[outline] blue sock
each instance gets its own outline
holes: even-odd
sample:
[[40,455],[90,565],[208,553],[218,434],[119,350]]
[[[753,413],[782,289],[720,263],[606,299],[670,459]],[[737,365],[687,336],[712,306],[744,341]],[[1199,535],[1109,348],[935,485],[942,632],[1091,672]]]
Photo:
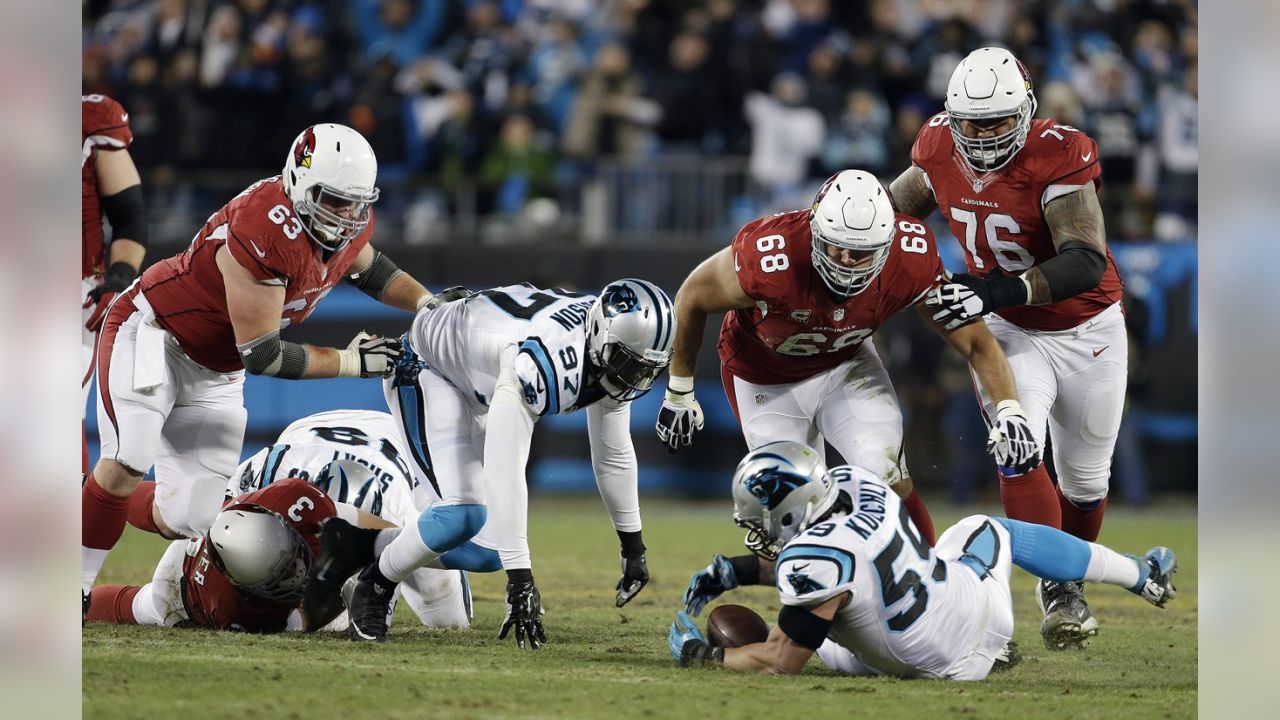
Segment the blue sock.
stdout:
[[1004,518],[993,518],[1008,530],[1011,538],[1012,562],[1035,576],[1052,581],[1081,581],[1088,570],[1092,552],[1089,543],[1052,527]]

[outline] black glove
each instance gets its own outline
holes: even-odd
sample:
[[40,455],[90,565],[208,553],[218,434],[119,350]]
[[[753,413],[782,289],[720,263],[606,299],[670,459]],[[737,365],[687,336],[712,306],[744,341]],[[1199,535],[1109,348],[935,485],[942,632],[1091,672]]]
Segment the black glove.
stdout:
[[527,638],[531,648],[537,650],[547,641],[541,620],[542,610],[540,602],[540,594],[533,581],[531,570],[514,570],[508,572],[507,595],[507,611],[498,636],[499,641],[505,639],[511,629],[515,627],[515,638],[518,646],[523,649]]
[[474,294],[464,286],[459,285],[447,288],[435,294],[422,305],[420,309],[427,310],[433,310],[445,304],[458,300],[463,300]]
[[1027,286],[1021,278],[996,275],[981,278],[965,273],[953,274],[940,285],[929,291],[926,301],[926,306],[939,309],[932,318],[943,325],[945,330],[950,331],[975,321],[982,316],[999,308],[1014,305],[1025,304],[1028,299]]
[[132,283],[137,274],[136,269],[128,263],[121,261],[112,264],[105,274],[102,283],[90,291],[82,307],[86,309],[93,307],[93,311],[84,326],[91,331],[98,332],[105,318],[106,312],[115,295],[124,290]]
[[645,556],[642,554],[636,558],[621,557],[622,576],[615,586],[617,591],[616,602],[616,607],[621,608],[637,595],[650,579]]

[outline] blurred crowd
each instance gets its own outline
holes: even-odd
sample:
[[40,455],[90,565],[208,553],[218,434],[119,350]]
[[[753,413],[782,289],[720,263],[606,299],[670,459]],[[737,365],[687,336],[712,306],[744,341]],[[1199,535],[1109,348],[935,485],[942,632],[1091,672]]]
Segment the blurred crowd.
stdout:
[[1043,115],[1086,130],[1097,140],[1104,169],[1104,198],[1111,237],[1184,239],[1195,237],[1197,164],[1197,9],[1194,0],[878,0],[867,2],[794,0],[84,0],[83,91],[114,95],[131,113],[137,161],[160,188],[194,170],[275,170],[298,130],[319,120],[349,123],[369,137],[380,159],[380,185],[429,180],[440,189],[472,186],[478,214],[514,214],[541,199],[572,206],[571,193],[605,161],[642,167],[668,155],[735,155],[747,157],[743,199],[751,211],[801,206],[817,180],[843,167],[864,167],[890,179],[907,166],[915,132],[940,107],[950,72],[968,51],[993,41],[1008,46],[1030,67]]

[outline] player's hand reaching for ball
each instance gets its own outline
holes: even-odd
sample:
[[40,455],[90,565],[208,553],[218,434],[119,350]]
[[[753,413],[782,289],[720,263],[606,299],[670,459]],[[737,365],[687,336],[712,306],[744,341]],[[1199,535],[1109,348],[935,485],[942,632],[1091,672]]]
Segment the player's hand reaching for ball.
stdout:
[[703,412],[693,393],[692,378],[682,378],[673,376],[670,379],[655,427],[659,439],[672,454],[681,447],[687,447],[692,443],[693,435],[704,427]]
[[684,597],[686,612],[697,617],[707,605],[725,592],[739,587],[739,582],[734,568],[730,560],[723,555],[717,554],[713,556],[711,564],[693,575]]
[[387,377],[395,370],[396,362],[404,351],[400,339],[376,337],[362,331],[355,336],[346,349],[339,351],[340,366],[339,377]]
[[1025,414],[1017,400],[1006,400],[998,403],[996,416],[988,437],[987,452],[993,456],[1000,467],[1006,470],[1006,474],[1022,474],[1036,468],[1041,463],[1041,449],[1032,432]]

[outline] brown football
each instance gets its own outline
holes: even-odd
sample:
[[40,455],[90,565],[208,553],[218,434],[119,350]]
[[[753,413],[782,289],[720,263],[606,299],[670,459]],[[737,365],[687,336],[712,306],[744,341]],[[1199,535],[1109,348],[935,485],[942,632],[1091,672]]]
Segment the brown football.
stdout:
[[710,613],[707,620],[707,639],[712,646],[725,647],[737,647],[765,641],[769,635],[770,629],[766,622],[754,611],[741,605],[728,604],[715,607]]

